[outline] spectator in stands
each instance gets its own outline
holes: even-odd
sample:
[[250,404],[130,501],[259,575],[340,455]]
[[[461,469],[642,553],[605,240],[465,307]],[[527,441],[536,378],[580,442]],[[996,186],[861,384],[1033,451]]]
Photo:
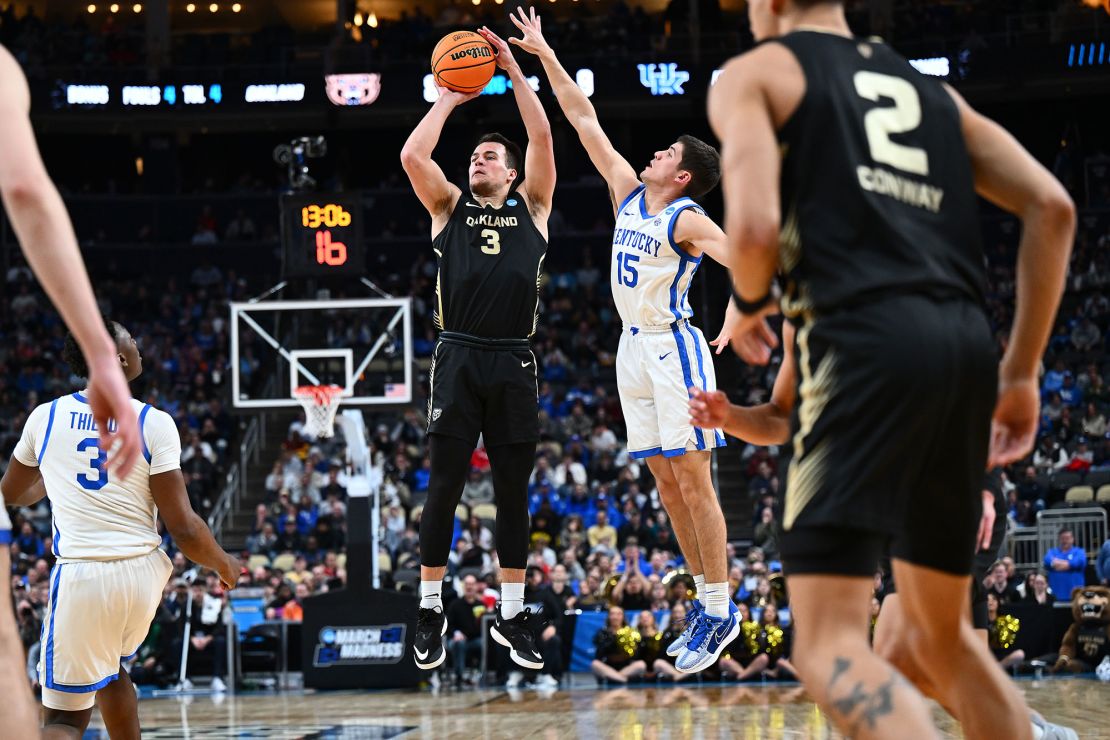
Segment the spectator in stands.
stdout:
[[610,595],[612,603],[617,604],[627,610],[640,610],[649,608],[651,604],[651,584],[641,573],[638,559],[627,558],[625,562],[624,572],[620,576]]
[[281,610],[281,617],[282,621],[301,622],[303,619],[303,601],[311,595],[310,587],[307,582],[296,583],[293,592],[293,598],[285,603]]
[[567,567],[562,563],[557,563],[551,570],[550,582],[546,588],[562,613],[576,608],[577,602],[577,597],[571,587]]
[[752,612],[763,609],[768,609],[773,610],[777,609],[777,599],[771,587],[769,579],[765,576],[759,576],[755,587],[746,603]]
[[1091,402],[1087,404],[1086,413],[1082,421],[1082,430],[1085,435],[1091,438],[1097,439],[1102,437],[1106,434],[1107,428],[1106,418],[1095,403]]
[[[1040,473],[1052,473],[1064,469],[1068,462],[1068,457],[1066,452],[1055,440],[1051,435],[1046,434],[1041,436],[1033,457],[1033,464]],[[1054,397],[1059,401],[1058,394]],[[1046,411],[1050,408],[1046,406]]]
[[291,552],[295,553],[301,551],[303,547],[303,541],[297,527],[295,512],[292,516],[288,516],[283,522],[281,531],[275,544],[274,551],[278,553]]
[[618,606],[611,606],[609,610],[605,627],[598,631],[594,636],[595,658],[591,663],[591,671],[601,680],[606,680],[621,684],[627,684],[630,679],[642,675],[646,670],[646,665],[636,657],[639,650],[639,634],[628,626],[624,609]]
[[1000,560],[993,564],[983,582],[984,587],[988,593],[993,593],[1001,603],[1011,603],[1019,600],[1020,598],[1015,585],[1011,583],[1005,564]]
[[464,682],[467,664],[470,659],[481,654],[482,644],[481,618],[487,612],[487,607],[480,597],[477,577],[468,574],[463,580],[463,595],[450,603],[446,611],[447,628],[449,636],[449,652],[451,656],[456,685],[461,686]]
[[609,518],[608,513],[604,510],[598,510],[595,516],[596,524],[590,527],[587,533],[588,542],[591,548],[596,548],[600,545],[612,550],[616,550],[618,538],[616,529],[609,522]]
[[494,499],[494,490],[490,477],[477,468],[471,468],[469,477],[464,486],[461,499],[463,503],[472,508],[478,504],[493,503]]
[[1027,465],[1025,469],[1024,477],[1017,485],[1018,496],[1019,500],[1029,503],[1036,510],[1042,510],[1045,506],[1045,499],[1047,496],[1047,490],[1037,479],[1037,473],[1036,468],[1032,465]]
[[766,507],[762,510],[760,523],[755,527],[753,538],[753,544],[762,549],[768,558],[774,560],[778,558],[778,544],[782,529],[774,517],[773,511],[770,507]]
[[323,498],[328,499],[332,497],[337,500],[343,502],[347,500],[347,489],[339,483],[340,468],[337,466],[331,466],[328,471],[327,482],[319,489],[319,495]]
[[[226,691],[227,687],[223,679],[226,674],[227,663],[226,656],[227,645],[225,628],[222,616],[227,596],[219,597],[209,594],[206,582],[198,578],[191,586],[192,602],[191,617],[187,620],[190,627],[187,676],[195,676],[198,658],[211,662],[212,690],[219,693]],[[184,631],[174,642],[173,655],[180,656],[184,637]],[[183,688],[191,688],[191,682],[187,677]],[[174,673],[180,666],[174,665]]]
[[25,521],[21,527],[19,536],[15,539],[15,543],[18,544],[20,552],[25,556],[35,559],[43,557],[45,550],[42,537],[35,532],[31,522]]
[[602,592],[603,581],[599,569],[595,567],[588,571],[585,579],[579,584],[578,595],[578,604],[580,608],[587,610],[595,610],[606,607],[609,603]]
[[1096,563],[1096,574],[1101,584],[1110,586],[1110,538],[1100,548],[1098,557]]
[[1014,593],[1018,590],[1022,583],[1022,578],[1017,572],[1015,562],[1011,556],[1007,555],[999,559],[1005,569],[1006,577],[1008,586]]
[[477,547],[484,551],[488,552],[493,549],[493,535],[489,528],[483,525],[480,519],[476,515],[472,515],[468,518],[466,527],[462,533],[462,537],[466,539],[468,544],[473,547]]
[[1046,553],[1043,564],[1048,571],[1048,584],[1057,599],[1070,602],[1073,588],[1084,586],[1085,580],[1084,572],[1087,564],[1086,554],[1083,549],[1075,546],[1074,532],[1066,526],[1059,531],[1059,545]]
[[1024,601],[1043,605],[1050,606],[1055,602],[1056,598],[1054,594],[1049,591],[1047,578],[1045,573],[1037,572],[1030,575],[1027,585]]
[[562,488],[565,486],[580,485],[584,486],[588,484],[588,479],[586,470],[582,463],[574,459],[571,454],[564,454],[562,462],[554,469],[553,482],[557,487]]
[[253,555],[264,555],[272,558],[278,546],[278,537],[274,530],[273,524],[269,521],[265,521],[262,525],[261,530],[256,534],[251,535],[247,539],[247,549]]

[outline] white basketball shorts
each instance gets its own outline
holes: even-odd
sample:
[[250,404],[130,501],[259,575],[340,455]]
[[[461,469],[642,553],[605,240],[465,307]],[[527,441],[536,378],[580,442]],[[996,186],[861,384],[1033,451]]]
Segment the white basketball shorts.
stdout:
[[708,450],[727,445],[721,430],[704,430],[693,426],[690,421],[688,387],[716,390],[714,369],[710,347],[698,328],[683,320],[669,326],[649,329],[625,327],[620,339],[617,357],[617,384],[628,435],[628,449],[631,456],[638,459],[659,455],[674,457],[693,450]]
[[170,559],[158,548],[146,555],[113,561],[73,561],[57,563],[51,574],[49,600],[42,629],[39,669],[43,706],[64,711],[79,711],[92,707],[96,691],[117,679],[121,661],[133,657],[145,639],[172,570]]

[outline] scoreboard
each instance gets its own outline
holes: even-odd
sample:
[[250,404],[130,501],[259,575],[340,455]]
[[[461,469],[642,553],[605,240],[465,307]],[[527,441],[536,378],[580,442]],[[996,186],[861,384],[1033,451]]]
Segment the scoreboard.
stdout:
[[362,216],[361,199],[357,193],[338,194],[292,194],[283,196],[281,202],[283,273],[284,277],[319,277],[332,276],[356,279],[364,274],[365,256],[362,240]]

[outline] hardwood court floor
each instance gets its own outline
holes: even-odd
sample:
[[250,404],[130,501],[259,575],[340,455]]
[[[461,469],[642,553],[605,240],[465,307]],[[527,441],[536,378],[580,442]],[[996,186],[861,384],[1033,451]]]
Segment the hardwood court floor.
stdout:
[[[223,738],[300,740],[364,740],[389,737],[469,740],[479,738],[566,740],[573,738],[617,738],[630,740],[723,738],[778,739],[841,738],[798,686],[753,686],[638,687],[602,690],[589,685],[540,696],[534,689],[509,693],[501,689],[435,693],[422,691],[338,692],[236,695],[219,698],[197,696],[142,700],[140,708],[144,739],[186,738],[196,740]],[[1048,717],[1075,727],[1082,738],[1110,738],[1110,685],[1091,680],[1020,681],[1028,702]],[[955,724],[938,709],[934,715],[948,737],[960,737]],[[102,737],[92,728],[85,738]],[[94,727],[102,726],[94,715]]]

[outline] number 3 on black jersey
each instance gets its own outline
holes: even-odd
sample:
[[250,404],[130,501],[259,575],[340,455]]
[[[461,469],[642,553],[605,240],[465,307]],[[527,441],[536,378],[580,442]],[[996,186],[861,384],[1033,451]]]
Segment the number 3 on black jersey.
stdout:
[[500,253],[500,237],[499,232],[493,229],[484,229],[479,233],[487,242],[480,247],[483,253],[491,255],[496,255]]

